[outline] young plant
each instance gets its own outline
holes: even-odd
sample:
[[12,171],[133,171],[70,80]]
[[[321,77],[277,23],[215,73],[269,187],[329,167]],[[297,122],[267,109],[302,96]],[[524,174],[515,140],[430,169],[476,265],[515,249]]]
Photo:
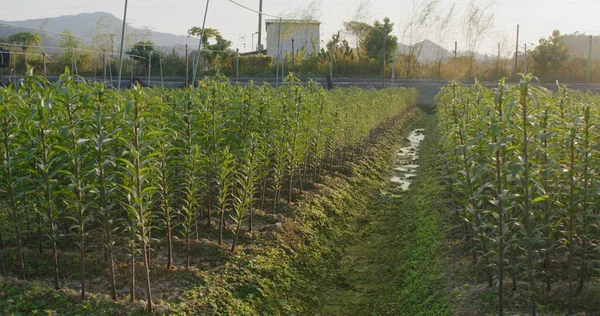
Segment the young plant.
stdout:
[[[151,216],[150,199],[156,188],[153,184],[154,171],[152,167],[155,158],[150,146],[155,135],[151,129],[150,119],[154,114],[146,103],[142,89],[138,87],[132,91],[132,99],[125,103],[124,113],[125,119],[123,123],[130,129],[121,141],[127,147],[127,156],[118,160],[123,163],[124,181],[122,188],[128,193],[129,197],[126,207],[130,217],[134,219],[133,223],[137,226],[132,229],[132,241],[133,245],[139,240],[144,269],[144,279],[146,287],[147,302],[147,310],[151,313],[153,308],[152,301],[149,260],[147,254],[147,221]],[[131,274],[132,284],[134,284],[134,274]]]

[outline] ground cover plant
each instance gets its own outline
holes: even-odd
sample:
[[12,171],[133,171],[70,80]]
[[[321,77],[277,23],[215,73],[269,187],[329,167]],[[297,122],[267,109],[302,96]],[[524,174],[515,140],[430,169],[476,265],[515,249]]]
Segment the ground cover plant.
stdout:
[[[334,182],[333,174],[351,174],[355,163],[367,155],[377,135],[398,122],[416,100],[416,91],[396,88],[377,91],[354,89],[326,91],[312,82],[305,84],[290,76],[286,84],[276,88],[265,85],[232,86],[224,77],[202,80],[198,86],[179,90],[134,88],[120,93],[97,83],[85,83],[67,71],[55,84],[30,74],[19,84],[0,90],[2,144],[1,151],[0,265],[2,276],[24,280],[39,279],[42,284],[3,280],[4,295],[11,296],[3,310],[26,313],[38,308],[53,308],[14,303],[12,285],[27,289],[31,298],[40,293],[46,296],[65,295],[72,306],[72,291],[77,290],[79,299],[101,299],[85,305],[77,305],[77,311],[95,307],[113,311],[113,300],[127,300],[152,312],[180,311],[190,313],[247,313],[292,309],[309,301],[290,303],[274,300],[264,306],[252,301],[253,296],[267,301],[266,294],[290,285],[290,277],[303,268],[288,265],[308,253],[272,247],[291,238],[309,238],[310,230],[292,234],[305,214],[294,205],[303,200],[308,190],[320,187],[324,181]],[[57,293],[47,292],[42,286],[50,280]],[[318,250],[327,248],[315,241],[311,246]],[[323,261],[315,258],[302,257],[314,263]],[[300,248],[306,247],[287,240]]]
[[[517,85],[507,86],[502,79],[496,89],[487,89],[478,84],[468,87],[454,83],[442,90],[437,99],[443,163],[455,209],[464,222],[463,237],[467,240],[474,271],[480,271],[495,302],[495,310],[487,311],[502,314],[508,311],[528,311],[532,315],[550,310],[572,314],[578,312],[597,312],[600,291],[599,272],[598,190],[600,183],[597,178],[599,141],[598,126],[598,96],[570,90],[564,87],[553,93],[534,85],[532,76],[525,76]],[[518,298],[522,293],[527,299],[527,304]]]

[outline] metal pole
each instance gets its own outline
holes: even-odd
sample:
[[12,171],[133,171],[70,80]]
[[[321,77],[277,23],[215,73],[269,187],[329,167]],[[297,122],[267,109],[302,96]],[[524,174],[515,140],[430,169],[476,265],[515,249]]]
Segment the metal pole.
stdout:
[[106,83],[107,78],[106,59],[106,53],[103,49],[102,53],[102,57],[103,73],[103,83]]
[[515,59],[514,72],[515,80],[517,75],[518,59],[518,55],[519,31],[519,24],[517,24],[516,38],[516,42]]
[[292,49],[292,55],[291,53],[292,59],[292,64],[291,73],[293,74],[295,71],[295,57],[294,44],[294,40],[292,37],[291,41]]
[[329,74],[332,81],[333,64],[333,43],[332,43],[329,48],[330,62],[329,68],[330,68]]
[[457,50],[457,41],[455,41],[455,47],[454,54],[455,52],[454,65],[454,69],[453,80],[456,80],[457,78],[457,57],[458,59]]
[[27,71],[27,66],[28,62],[27,51],[25,44],[23,44],[24,50],[25,69],[26,68],[25,70]]
[[185,70],[186,74],[185,79],[185,86],[187,87],[189,84],[189,57],[188,50],[188,46],[186,43],[185,48]]
[[77,63],[75,53],[74,47],[72,50],[72,56],[74,67],[75,75],[78,75]]
[[387,56],[386,52],[387,34],[384,33],[383,36],[384,36],[383,43],[382,59],[383,57],[382,64],[382,88],[385,88],[385,74],[386,58]]
[[239,71],[239,49],[236,49],[236,84],[238,83]]
[[257,46],[259,51],[262,50],[261,38],[262,32],[262,14],[263,0],[260,0],[259,3],[259,10],[258,29],[258,42]]
[[160,72],[161,82],[161,86],[164,86],[163,69],[162,67],[162,63],[163,57],[162,59],[162,55],[159,51],[159,64]]
[[500,78],[499,71],[500,55],[501,45],[502,44],[498,43],[498,52],[496,66],[496,76],[499,81]]
[[527,75],[527,46],[528,45],[524,44],[524,75]]
[[111,36],[111,52],[110,52],[108,65],[110,80],[111,86],[114,84],[113,81],[112,67],[112,63],[114,56],[114,38],[113,40],[114,34],[110,34]]
[[589,37],[589,49],[588,62],[588,66],[587,70],[586,79],[587,84],[590,84],[591,78],[591,68],[592,50],[592,43],[593,37],[591,34]]
[[74,49],[72,49],[72,57],[71,55],[72,59],[71,57],[72,66],[71,69],[72,73],[75,73],[76,74],[75,68],[74,57]]
[[129,68],[131,69],[130,76],[130,84],[133,85],[133,77],[134,67],[133,60],[133,56],[130,56],[131,67]]
[[151,49],[148,53],[148,81],[147,86],[150,87],[151,77],[151,69],[152,51]]
[[124,15],[122,28],[121,37],[120,48],[119,63],[118,76],[117,89],[120,90],[121,85],[121,81],[122,69],[124,40],[126,23],[127,9],[128,0],[125,0]]
[[43,54],[43,61],[44,75],[46,78],[47,74],[46,60],[46,56],[47,56],[45,52]]
[[394,85],[395,71],[396,56],[395,52],[394,52],[392,68],[391,80],[391,84],[392,86]]
[[209,4],[210,0],[207,0],[205,10],[203,22],[201,34],[199,42],[198,50],[195,63],[194,66],[192,79],[192,84],[196,85],[195,84],[197,71],[197,69],[200,59],[200,53],[202,46],[203,37],[204,37],[205,26]]
[[[279,20],[278,40],[278,55],[277,59],[276,76],[276,87],[278,87],[279,83],[279,65],[281,57],[281,17]],[[261,4],[262,6],[262,2],[261,0]]]

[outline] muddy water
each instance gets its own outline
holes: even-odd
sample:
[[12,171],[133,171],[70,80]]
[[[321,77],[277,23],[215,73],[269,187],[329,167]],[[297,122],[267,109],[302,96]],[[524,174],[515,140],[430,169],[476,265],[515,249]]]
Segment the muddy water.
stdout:
[[391,188],[394,189],[404,191],[408,190],[412,180],[416,177],[416,173],[419,166],[418,163],[419,160],[418,151],[419,146],[425,137],[423,129],[415,129],[410,133],[406,139],[408,141],[408,145],[399,149],[397,152],[390,180],[392,184]]

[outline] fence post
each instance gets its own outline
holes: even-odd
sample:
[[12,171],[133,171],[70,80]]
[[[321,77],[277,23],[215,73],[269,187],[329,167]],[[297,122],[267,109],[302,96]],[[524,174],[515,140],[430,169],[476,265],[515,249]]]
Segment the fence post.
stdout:
[[527,46],[528,45],[524,44],[524,75],[527,75]]
[[188,50],[188,46],[186,43],[185,48],[185,70],[186,74],[185,79],[185,86],[187,87],[189,84],[189,57]]
[[147,86],[150,87],[151,79],[151,65],[152,55],[152,51],[151,49],[148,53],[148,81]]
[[294,41],[295,41],[292,37],[291,41],[292,49],[292,66],[291,73],[294,74],[295,70],[295,58]]
[[592,50],[592,45],[593,35],[590,35],[589,38],[589,46],[588,63],[588,67],[586,76],[586,80],[587,84],[590,84],[591,80],[591,68]]
[[106,53],[104,49],[102,52],[103,74],[103,83],[106,83],[107,76],[106,67]]
[[44,77],[48,76],[47,75],[46,60],[46,56],[47,56],[45,52],[43,52],[43,61]]
[[457,52],[457,41],[455,41],[455,47],[454,54],[455,52],[454,65],[454,69],[453,80],[455,80],[456,82],[457,76],[457,57],[458,59]]

